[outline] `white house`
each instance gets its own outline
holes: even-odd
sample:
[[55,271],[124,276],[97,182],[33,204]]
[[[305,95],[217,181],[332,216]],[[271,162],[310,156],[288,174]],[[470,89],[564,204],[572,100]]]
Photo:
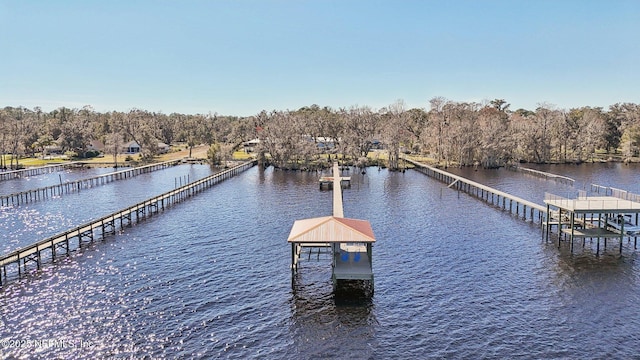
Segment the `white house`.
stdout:
[[[136,142],[134,141],[130,141],[132,142],[127,143],[125,147],[126,147],[125,153],[129,154],[133,154],[140,153],[141,149],[140,145]],[[158,152],[161,153],[166,153],[170,151],[170,146],[162,142],[158,142],[157,144]]]

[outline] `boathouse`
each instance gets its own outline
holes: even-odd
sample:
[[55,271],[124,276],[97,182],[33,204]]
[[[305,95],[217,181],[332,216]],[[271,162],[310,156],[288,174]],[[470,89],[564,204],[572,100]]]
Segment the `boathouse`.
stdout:
[[341,182],[345,181],[339,174],[339,167],[336,162],[333,167],[333,216],[329,216],[305,219],[295,221],[289,234],[288,241],[291,245],[291,266],[293,273],[297,271],[303,253],[308,254],[309,258],[314,254],[329,254],[331,258],[333,286],[335,290],[341,280],[359,280],[369,282],[372,293],[374,280],[372,265],[372,249],[375,238],[369,221],[357,219],[345,218],[343,213],[342,192]]

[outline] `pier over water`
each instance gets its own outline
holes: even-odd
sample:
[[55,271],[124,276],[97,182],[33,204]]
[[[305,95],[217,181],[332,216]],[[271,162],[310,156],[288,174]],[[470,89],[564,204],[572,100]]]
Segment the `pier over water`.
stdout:
[[329,255],[331,259],[333,284],[335,291],[341,283],[347,281],[355,281],[364,282],[371,294],[373,294],[374,276],[372,268],[372,248],[375,238],[369,221],[364,220],[344,218],[342,191],[341,183],[345,180],[339,174],[340,170],[337,162],[333,165],[333,216],[322,217],[299,220],[295,221],[287,240],[291,245],[291,263],[292,275],[297,272],[304,252],[308,257],[309,261],[314,254],[319,260],[321,254]]
[[[586,239],[596,240],[596,256],[600,255],[600,239],[604,240],[605,250],[607,245],[607,239],[619,239],[619,253],[622,253],[624,238],[634,239],[634,251],[637,247],[637,238],[640,234],[640,196],[623,190],[595,185],[590,186],[599,194],[601,191],[610,196],[587,196],[586,191],[580,191],[576,198],[570,199],[547,193],[544,200],[545,205],[540,205],[470,180],[424,164],[405,158],[407,162],[413,164],[418,171],[448,184],[448,188],[453,188],[475,196],[492,205],[520,216],[525,220],[538,221],[543,229],[543,236],[548,242],[553,228],[557,229],[558,248],[563,240],[567,240],[572,254],[574,249],[574,239],[581,239],[584,248]],[[573,179],[559,175],[536,171],[536,173],[543,174],[545,178],[565,179],[567,183],[573,184]]]
[[416,170],[447,184],[449,188],[465,192],[483,200],[490,204],[501,208],[522,217],[523,220],[536,221],[543,224],[546,213],[546,207],[490,187],[451,173],[410,159],[404,158],[405,161],[414,165]]
[[168,209],[175,204],[182,202],[211,187],[221,182],[245,171],[255,165],[256,161],[248,161],[228,169],[146,200],[137,204],[83,224],[6,254],[0,256],[0,286],[4,285],[8,280],[17,278],[34,270],[40,270],[45,263],[54,262],[61,256],[69,256],[72,251],[82,248],[83,244],[92,243],[99,239],[104,240],[109,236],[117,233],[127,227],[131,226]]

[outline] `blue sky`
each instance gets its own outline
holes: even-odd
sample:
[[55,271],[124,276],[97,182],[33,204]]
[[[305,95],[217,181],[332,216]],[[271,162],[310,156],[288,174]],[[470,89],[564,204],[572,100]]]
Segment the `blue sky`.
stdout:
[[607,106],[620,102],[640,102],[640,0],[432,1],[318,0],[156,1],[144,0],[72,1],[0,0],[0,106],[40,106],[47,111],[63,106],[79,108],[89,104],[99,111],[139,109],[164,112],[199,113],[215,112],[226,115],[252,115],[264,110],[294,109],[313,104],[337,108],[364,104],[378,109],[402,98],[408,107],[429,108],[429,99],[438,96],[457,101],[479,101],[503,98],[516,108],[534,109],[542,102],[566,109],[582,106]]

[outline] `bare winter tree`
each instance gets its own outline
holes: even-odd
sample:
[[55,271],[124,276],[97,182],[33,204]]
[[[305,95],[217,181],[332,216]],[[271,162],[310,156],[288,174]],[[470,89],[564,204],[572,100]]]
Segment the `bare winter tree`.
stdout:
[[432,140],[429,144],[435,154],[436,160],[439,162],[443,162],[448,163],[448,158],[446,149],[448,148],[448,144],[446,144],[445,138],[448,138],[449,124],[448,111],[445,111],[449,102],[448,100],[443,97],[435,97],[430,100],[429,122],[430,136]]
[[516,147],[511,131],[509,114],[505,113],[510,104],[505,104],[504,100],[495,100],[490,103],[495,106],[486,106],[481,109],[478,114],[478,125],[479,133],[478,160],[485,168],[493,168],[503,165],[511,159],[513,151]]
[[537,162],[548,162],[551,158],[551,151],[553,140],[551,129],[557,127],[557,123],[563,118],[561,111],[557,110],[554,105],[542,102],[536,110],[536,123],[538,132],[540,136],[538,146],[534,148],[535,157]]
[[398,100],[385,109],[381,110],[382,121],[381,132],[381,137],[386,147],[388,156],[388,166],[390,170],[394,171],[399,169],[399,162],[400,146],[403,141],[408,140],[408,134],[406,130],[409,126],[409,117],[405,110],[405,104],[403,100]]
[[379,132],[380,120],[379,114],[375,113],[368,107],[352,107],[348,110],[342,109],[341,114],[344,120],[344,146],[345,152],[349,154],[354,161],[362,157],[366,157],[371,150],[376,136]]

